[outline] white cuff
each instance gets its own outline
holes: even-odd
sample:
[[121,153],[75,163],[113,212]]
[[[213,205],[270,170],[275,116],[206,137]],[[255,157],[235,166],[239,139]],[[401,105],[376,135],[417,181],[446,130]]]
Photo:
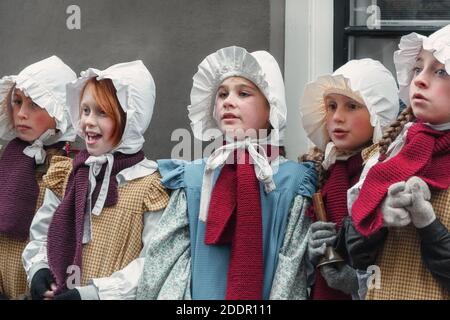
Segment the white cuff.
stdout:
[[100,300],[99,295],[97,289],[94,285],[86,285],[88,286],[75,287],[79,292],[82,301],[83,300]]
[[44,262],[40,262],[40,263],[33,264],[30,268],[27,274],[27,280],[29,285],[31,285],[31,282],[34,276],[39,270],[44,269],[49,269],[49,268],[48,264]]

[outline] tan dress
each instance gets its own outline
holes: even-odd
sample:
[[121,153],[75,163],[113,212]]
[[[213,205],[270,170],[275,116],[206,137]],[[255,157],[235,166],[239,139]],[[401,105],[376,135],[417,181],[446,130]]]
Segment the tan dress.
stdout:
[[[9,238],[4,235],[0,234],[0,292],[10,298],[14,299],[26,293],[27,287],[26,274],[22,263],[21,256],[24,249],[28,243],[28,241],[20,241]],[[35,212],[41,207],[44,198],[45,190],[42,179],[37,181],[40,189]]]
[[[381,284],[380,289],[372,289],[368,291],[366,299],[372,300],[377,299],[385,300],[392,299],[396,300],[405,299],[411,300],[420,299],[450,299],[449,293],[432,275],[422,261],[420,249],[420,239],[416,228],[412,224],[403,228],[390,228],[386,241],[378,259],[377,264],[380,268],[381,272]],[[431,201],[437,217],[447,229],[450,229],[450,189],[447,190],[435,192],[432,197]]]
[[[165,189],[160,182],[159,171],[150,175],[133,180],[118,188],[118,203],[112,207],[104,208],[99,216],[92,215],[92,233],[91,241],[83,246],[81,277],[81,285],[86,285],[90,279],[110,276],[114,272],[122,269],[138,257],[143,246],[141,237],[143,229],[143,213],[148,212],[154,212],[159,211],[167,206],[169,197]],[[44,179],[46,186],[62,199],[69,175],[72,169],[72,160],[62,157],[53,157],[51,167]]]

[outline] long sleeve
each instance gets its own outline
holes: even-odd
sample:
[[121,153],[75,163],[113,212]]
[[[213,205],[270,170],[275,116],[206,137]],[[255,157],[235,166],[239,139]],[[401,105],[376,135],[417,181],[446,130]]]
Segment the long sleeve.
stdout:
[[426,227],[417,230],[421,238],[421,252],[423,260],[425,264],[432,274],[438,281],[441,284],[450,292],[450,234],[446,227],[437,219],[435,221]]
[[190,299],[190,284],[191,266],[190,245],[189,224],[187,212],[187,201],[185,192],[182,188],[173,192],[169,202],[158,225],[157,230],[147,250],[145,260],[143,275],[139,282],[137,293],[137,299],[141,300],[166,299]]
[[[124,268],[115,272],[108,277],[91,279],[91,285],[83,287],[77,288],[80,292],[82,299],[93,299],[97,298],[101,300],[126,300],[135,299],[138,282],[142,274],[144,265],[145,255],[156,229],[156,227],[163,212],[162,210],[157,212],[148,212],[144,213],[144,227],[142,235],[143,248],[138,258],[132,261]],[[97,295],[96,296],[92,290],[92,285],[95,287]]]
[[353,268],[360,270],[366,270],[371,265],[375,264],[377,256],[384,243],[387,236],[387,229],[383,228],[369,237],[362,236],[356,229],[350,215],[349,217],[344,218],[341,229],[339,231],[335,247],[338,252],[346,259]]
[[28,283],[30,283],[35,273],[42,268],[48,268],[47,249],[47,236],[49,225],[56,210],[61,201],[50,189],[46,189],[43,204],[38,210],[33,218],[30,230],[30,241],[25,248],[22,254],[22,260],[27,276]]
[[284,241],[279,253],[279,259],[275,275],[273,281],[270,295],[270,299],[308,299],[308,279],[306,257],[307,244],[310,230],[311,221],[304,213],[311,202],[305,197],[298,195],[295,199],[290,211],[288,223],[286,229]]

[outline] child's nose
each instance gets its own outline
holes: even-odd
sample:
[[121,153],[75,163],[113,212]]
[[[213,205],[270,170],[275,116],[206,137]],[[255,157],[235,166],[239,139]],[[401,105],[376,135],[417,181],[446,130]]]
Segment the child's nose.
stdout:
[[345,118],[344,112],[343,108],[337,107],[334,113],[333,114],[333,120],[337,122],[343,122]]
[[225,98],[223,105],[224,105],[224,108],[234,108],[236,105],[236,100],[234,96],[230,94]]
[[19,117],[21,119],[28,119],[28,107],[24,104],[22,104],[22,107],[21,105],[18,114],[17,112],[17,117]]
[[92,126],[96,126],[97,122],[96,116],[92,113],[90,114],[85,118],[85,122],[87,126],[92,127]]
[[414,78],[414,82],[413,80],[415,86],[421,88],[426,88],[428,85],[428,79],[427,75],[423,72],[421,72]]

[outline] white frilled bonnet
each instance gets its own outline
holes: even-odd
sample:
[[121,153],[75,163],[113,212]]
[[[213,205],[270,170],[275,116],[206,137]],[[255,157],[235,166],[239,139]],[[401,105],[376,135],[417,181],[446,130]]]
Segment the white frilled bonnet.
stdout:
[[300,112],[303,125],[308,136],[315,145],[324,152],[330,139],[326,129],[326,117],[325,96],[329,94],[339,94],[347,96],[366,106],[370,114],[370,123],[374,127],[373,142],[376,143],[381,139],[383,130],[394,120],[397,115],[399,110],[398,89],[394,78],[390,72],[378,61],[367,58],[359,60],[351,60],[338,69],[331,75],[320,76],[316,81],[307,84],[300,104]]
[[80,117],[80,106],[81,92],[86,83],[89,79],[94,77],[98,80],[107,79],[111,79],[116,90],[116,93],[121,106],[126,115],[126,125],[120,142],[111,152],[118,151],[127,154],[132,154],[141,150],[145,141],[144,134],[151,121],[155,102],[156,90],[154,81],[149,71],[145,66],[142,61],[138,60],[137,61],[122,63],[114,65],[102,71],[94,68],[90,68],[85,71],[81,72],[81,77],[67,86],[67,97],[70,113],[74,128],[80,136],[84,139],[79,127]]
[[[102,211],[108,192],[110,178],[114,160],[114,152],[120,152],[126,154],[133,154],[139,152],[142,148],[145,140],[143,136],[151,121],[155,102],[156,90],[154,81],[149,71],[145,66],[141,60],[136,61],[116,64],[102,71],[94,68],[90,68],[85,71],[81,72],[81,77],[67,85],[67,99],[72,122],[75,129],[80,136],[84,139],[80,126],[80,108],[81,92],[89,78],[96,78],[96,80],[111,79],[116,90],[116,94],[122,109],[126,115],[126,123],[124,131],[119,144],[112,150],[104,155],[96,156],[91,156],[86,160],[85,164],[89,166],[89,177],[91,188],[94,189],[96,185],[96,177],[99,173],[104,163],[106,163],[105,173],[98,197],[96,203],[92,209],[92,213],[98,215]],[[156,170],[156,163],[143,159],[153,171]],[[89,241],[90,234],[83,238],[83,243]]]
[[229,156],[237,149],[246,149],[253,161],[256,178],[263,183],[265,192],[269,193],[276,188],[273,178],[274,171],[263,148],[260,148],[260,144],[269,144],[275,146],[283,146],[283,142],[287,113],[284,84],[282,74],[274,57],[265,51],[258,51],[250,53],[244,48],[233,46],[221,49],[205,58],[198,67],[198,71],[193,78],[193,87],[191,91],[191,103],[188,107],[189,115],[194,136],[199,140],[208,141],[219,137],[223,135],[214,117],[216,93],[221,83],[228,78],[238,76],[252,81],[264,95],[270,106],[269,120],[272,127],[269,137],[259,140],[248,137],[241,141],[233,141],[215,150],[206,160],[201,193],[199,220],[206,221],[213,184],[213,171],[225,163]]
[[441,63],[445,65],[446,72],[450,74],[450,25],[447,25],[432,34],[428,37],[415,33],[411,33],[402,37],[399,44],[399,50],[394,52],[394,62],[396,69],[399,86],[399,96],[405,104],[409,105],[409,89],[413,74],[413,69],[416,62],[416,59],[422,48],[428,51]]
[[42,139],[42,144],[47,145],[53,144],[59,141],[74,141],[76,137],[75,132],[71,124],[66,103],[66,84],[76,79],[76,75],[74,71],[59,58],[55,55],[35,63],[22,70],[18,75],[6,76],[0,80],[0,100],[2,104],[2,108],[0,108],[0,139],[7,140],[12,140],[15,136],[12,124],[6,111],[7,96],[13,87],[19,89],[35,103],[46,110],[56,121],[56,127],[59,131],[57,134],[45,133],[37,140]]
[[193,86],[190,97],[192,103],[188,107],[190,121],[194,136],[200,140],[209,141],[223,135],[214,118],[215,100],[217,91],[221,83],[227,78],[237,76],[245,78],[253,82],[265,96],[270,106],[270,115],[269,120],[273,128],[269,138],[269,143],[278,146],[283,145],[284,134],[287,113],[283,78],[277,62],[272,55],[265,51],[258,51],[250,53],[244,48],[234,46],[221,49],[205,58],[198,67],[198,71],[193,77]]

